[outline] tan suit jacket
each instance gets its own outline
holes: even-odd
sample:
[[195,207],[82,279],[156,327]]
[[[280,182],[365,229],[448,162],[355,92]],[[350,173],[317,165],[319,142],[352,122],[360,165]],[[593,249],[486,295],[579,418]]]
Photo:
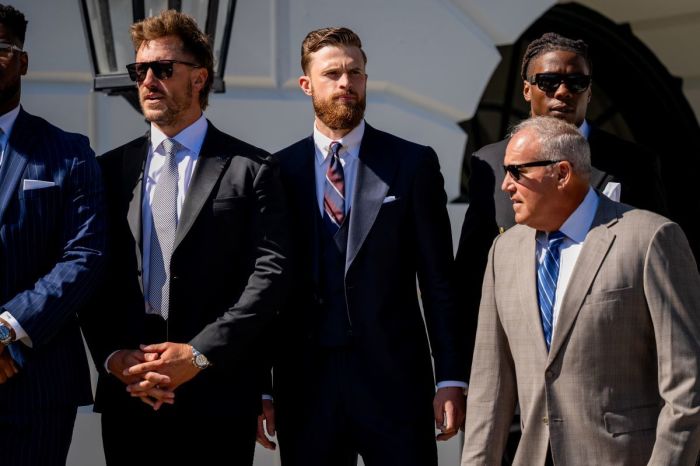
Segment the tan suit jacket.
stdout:
[[555,326],[550,353],[546,350],[537,301],[534,229],[518,225],[494,240],[485,276],[470,384],[462,465],[499,465],[517,401],[520,405],[522,437],[513,465],[536,466],[544,464],[549,443],[555,465],[694,465],[700,446],[700,394],[698,374],[700,362],[700,277],[685,236],[677,225],[660,216],[608,200],[603,197],[572,274]]

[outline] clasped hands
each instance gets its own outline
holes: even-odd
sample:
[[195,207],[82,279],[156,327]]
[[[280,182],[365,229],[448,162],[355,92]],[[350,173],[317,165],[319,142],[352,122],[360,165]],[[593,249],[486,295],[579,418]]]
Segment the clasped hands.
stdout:
[[166,342],[157,344],[143,345],[137,350],[119,350],[110,357],[107,364],[109,371],[126,385],[126,389],[133,397],[137,397],[157,411],[164,404],[174,404],[176,388],[193,378],[200,370],[192,364],[192,346],[182,343]]

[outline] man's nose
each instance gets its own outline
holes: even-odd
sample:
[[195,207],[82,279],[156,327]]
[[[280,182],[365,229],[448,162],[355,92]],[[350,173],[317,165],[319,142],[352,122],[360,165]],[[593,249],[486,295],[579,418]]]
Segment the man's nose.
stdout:
[[508,173],[506,173],[502,182],[501,186],[501,190],[504,192],[509,193],[513,191],[514,191],[515,185],[514,181],[511,176],[510,177]]

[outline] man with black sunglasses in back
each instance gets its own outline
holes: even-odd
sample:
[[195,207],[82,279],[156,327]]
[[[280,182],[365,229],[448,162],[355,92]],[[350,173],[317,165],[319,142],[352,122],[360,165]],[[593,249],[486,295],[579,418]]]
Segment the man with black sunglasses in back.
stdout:
[[150,126],[147,134],[99,157],[105,179],[110,237],[109,272],[91,319],[84,322],[85,334],[99,372],[95,409],[102,413],[103,438],[107,465],[144,464],[252,464],[260,399],[257,352],[263,333],[277,311],[284,263],[285,236],[283,198],[276,167],[264,151],[217,130],[203,115],[213,80],[213,58],[210,42],[190,16],[170,10],[132,25],[130,33],[136,52],[136,62],[126,67],[136,84],[142,111]]
[[[554,33],[546,33],[528,45],[522,61],[523,96],[530,105],[531,116],[553,116],[576,126],[589,143],[592,163],[590,183],[593,188],[615,200],[664,215],[666,211],[666,202],[656,155],[639,145],[623,140],[588,123],[585,118],[591,95],[592,66],[587,44],[581,40],[573,40]],[[458,285],[460,307],[472,319],[464,339],[468,353],[472,352],[483,278],[489,249],[495,237],[515,224],[512,202],[509,195],[501,191],[500,186],[505,174],[503,162],[509,138],[484,147],[472,155],[469,183],[469,207],[465,216],[455,262],[455,281]]]

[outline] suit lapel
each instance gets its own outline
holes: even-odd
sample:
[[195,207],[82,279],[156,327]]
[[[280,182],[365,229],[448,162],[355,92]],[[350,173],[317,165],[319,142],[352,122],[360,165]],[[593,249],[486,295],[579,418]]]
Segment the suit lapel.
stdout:
[[208,121],[207,131],[182,209],[177,229],[173,250],[175,251],[189,231],[210,195],[222,172],[235,151],[235,147],[222,148],[219,143],[218,132]]
[[13,196],[17,190],[17,187],[26,167],[34,146],[37,141],[41,139],[31,134],[31,116],[22,109],[20,109],[4,154],[4,159],[0,168],[0,223],[1,223],[8,205]]
[[366,125],[364,134],[360,149],[357,170],[355,186],[352,198],[346,260],[346,274],[368,234],[377,216],[390,185],[398,164],[395,154],[385,152],[385,148],[381,147],[378,133],[371,126]]
[[516,253],[517,260],[518,292],[520,299],[520,308],[525,314],[525,318],[538,351],[546,360],[547,350],[544,338],[537,295],[536,270],[536,230],[529,228],[522,228],[521,238],[513,243],[521,247],[520,252]]
[[553,336],[549,357],[549,363],[555,360],[573,325],[583,304],[585,298],[615,238],[615,234],[610,231],[609,227],[617,221],[617,215],[614,203],[599,193],[600,203],[590,230],[586,237],[585,242],[581,250],[569,281],[569,285],[563,298]]
[[[125,151],[123,161],[123,193],[124,199],[128,200],[127,217],[127,222],[134,240],[138,268],[142,270],[142,258],[143,254],[142,235],[142,206],[144,189],[143,184],[145,169],[145,163],[149,152],[150,140],[149,135],[143,137],[143,142],[137,145],[132,149]],[[143,292],[142,275],[139,275],[139,282]]]

